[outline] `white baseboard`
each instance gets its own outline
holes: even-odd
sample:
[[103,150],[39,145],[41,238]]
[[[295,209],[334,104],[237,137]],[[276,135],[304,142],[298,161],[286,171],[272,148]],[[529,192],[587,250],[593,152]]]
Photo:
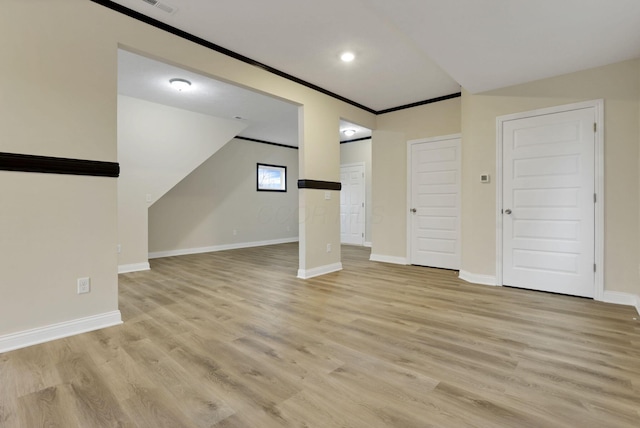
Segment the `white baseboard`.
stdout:
[[366,247],[371,248],[372,246],[372,242],[364,242],[364,247]]
[[308,279],[330,273],[342,270],[342,263],[336,263],[334,264],[327,265],[305,270],[300,268],[298,271],[297,277],[301,279]]
[[467,282],[484,285],[495,286],[497,281],[495,276],[481,274],[477,274],[471,273],[460,269],[459,274],[459,278]]
[[42,343],[87,332],[117,325],[122,324],[121,314],[119,310],[114,311],[64,322],[49,325],[6,335],[0,337],[0,353],[6,352]]
[[150,269],[150,265],[148,261],[144,263],[131,264],[123,265],[119,265],[118,268],[118,272],[119,274],[126,273],[151,270]]
[[370,256],[370,261],[374,261],[394,264],[405,265],[409,265],[408,260],[404,257],[400,257],[390,256],[375,254],[372,253]]
[[604,290],[602,301],[609,303],[611,303],[630,306],[634,306],[640,316],[640,296],[635,295],[630,293],[619,292],[613,291],[608,291]]
[[185,249],[174,250],[155,252],[149,253],[148,257],[151,259],[166,257],[187,255],[236,249],[256,247],[263,246],[297,242],[300,240],[296,237],[294,238],[287,238],[271,240],[250,242],[238,243],[204,247]]

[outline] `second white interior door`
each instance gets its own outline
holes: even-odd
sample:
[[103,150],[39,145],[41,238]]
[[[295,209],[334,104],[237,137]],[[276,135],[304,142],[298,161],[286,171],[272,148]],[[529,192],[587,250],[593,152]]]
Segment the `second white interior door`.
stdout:
[[458,136],[439,139],[420,140],[409,142],[410,191],[409,196],[409,246],[410,264],[458,270],[460,266],[460,199],[461,140]]

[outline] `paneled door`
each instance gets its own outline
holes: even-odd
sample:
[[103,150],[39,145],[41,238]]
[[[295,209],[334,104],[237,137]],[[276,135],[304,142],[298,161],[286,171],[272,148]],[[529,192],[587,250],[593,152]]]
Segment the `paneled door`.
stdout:
[[364,164],[341,165],[341,180],[342,188],[340,194],[341,239],[341,243],[356,245],[364,245],[365,219],[365,183]]
[[502,220],[503,284],[537,290],[594,298],[595,264],[595,108],[580,109],[511,120],[502,122],[503,178]]
[[461,212],[460,197],[461,140],[458,135],[436,139],[410,141],[408,145],[409,161],[409,207],[408,224],[409,260],[411,264],[458,270],[460,266],[460,216]]

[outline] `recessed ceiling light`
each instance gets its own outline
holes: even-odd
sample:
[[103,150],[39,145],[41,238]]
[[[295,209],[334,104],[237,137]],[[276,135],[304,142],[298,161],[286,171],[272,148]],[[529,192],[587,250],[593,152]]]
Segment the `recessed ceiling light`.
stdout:
[[343,133],[346,137],[350,137],[356,134],[357,131],[354,129],[347,129],[342,131]]
[[185,79],[178,78],[174,78],[169,80],[171,86],[175,89],[179,91],[182,91],[187,90],[191,87],[191,82]]
[[340,57],[342,61],[346,62],[350,62],[354,60],[355,59],[355,55],[351,52],[344,52]]

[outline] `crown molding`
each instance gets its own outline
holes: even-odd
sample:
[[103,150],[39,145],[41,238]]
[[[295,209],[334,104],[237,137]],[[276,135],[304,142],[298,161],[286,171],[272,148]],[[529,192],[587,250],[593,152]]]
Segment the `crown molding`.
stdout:
[[378,115],[423,105],[446,100],[453,98],[460,97],[462,93],[456,93],[421,101],[396,107],[384,109],[378,111],[350,99],[294,76],[275,68],[213,43],[167,24],[109,0],[89,0],[95,3],[157,28],[163,30],[192,42],[266,71],[334,98],[361,109],[373,114]]

